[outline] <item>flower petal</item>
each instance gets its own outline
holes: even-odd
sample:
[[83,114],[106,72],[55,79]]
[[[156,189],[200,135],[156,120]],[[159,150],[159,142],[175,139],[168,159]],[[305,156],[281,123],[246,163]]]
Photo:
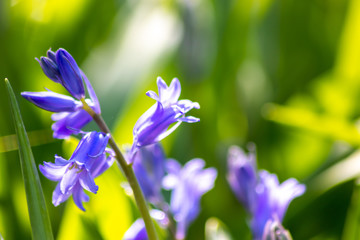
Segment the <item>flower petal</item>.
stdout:
[[83,189],[79,183],[77,183],[74,187],[72,195],[74,203],[75,203],[77,207],[83,211],[85,211],[85,208],[83,206],[83,202],[88,202],[90,198],[89,197],[89,196],[84,193]]
[[99,176],[110,167],[111,167],[115,160],[116,159],[112,156],[106,157],[105,155],[100,159],[104,159],[105,160],[97,161],[92,165],[91,171],[90,171],[94,179],[95,178]]
[[55,155],[55,164],[58,165],[66,165],[70,163],[71,162],[57,155]]
[[69,136],[73,134],[77,134],[84,126],[92,120],[92,117],[84,110],[83,109],[67,114],[53,114],[54,118],[52,119],[59,119],[52,125],[52,129],[54,132],[53,136],[54,138],[63,139],[68,138]]
[[67,172],[64,175],[60,182],[60,187],[61,193],[65,194],[66,193],[73,188],[79,178],[79,170],[76,166],[74,162],[73,165],[69,167]]
[[65,173],[68,167],[68,165],[58,165],[53,163],[47,162],[43,162],[44,165],[39,165],[39,169],[42,174],[47,178],[50,180],[54,181],[58,181],[61,180]]
[[101,114],[100,104],[96,94],[90,82],[87,77],[83,72],[80,68],[80,70],[81,74],[83,79],[84,79],[89,95],[91,99],[94,104],[94,108],[93,109],[97,114]]
[[153,91],[149,90],[151,91],[146,92],[146,95],[151,98],[157,101],[160,101],[160,99],[157,94]]
[[71,194],[71,191],[70,191],[66,193],[65,194],[61,192],[60,187],[60,182],[56,187],[53,193],[52,198],[52,202],[54,206],[58,206],[61,203],[67,200]]
[[158,80],[159,97],[162,104],[167,107],[171,105],[172,104],[176,104],[177,101],[180,96],[181,90],[181,86],[179,80],[176,78],[174,78],[171,83],[169,87],[167,87],[166,83],[161,79],[160,81]]
[[81,172],[79,178],[79,182],[82,187],[88,191],[93,192],[95,194],[96,194],[98,190],[98,186],[95,184],[94,180],[91,175],[90,175],[88,171],[85,170]]
[[191,116],[186,116],[188,117],[183,117],[177,118],[178,121],[190,123],[199,122],[200,120],[201,119]]
[[98,157],[102,154],[104,154],[110,135],[109,134],[105,134],[98,132],[95,131],[88,133],[82,138],[70,159],[70,160],[74,160],[79,163],[83,163],[86,164],[86,169],[90,169],[91,166],[93,161],[89,162],[89,158],[93,158],[93,159]]

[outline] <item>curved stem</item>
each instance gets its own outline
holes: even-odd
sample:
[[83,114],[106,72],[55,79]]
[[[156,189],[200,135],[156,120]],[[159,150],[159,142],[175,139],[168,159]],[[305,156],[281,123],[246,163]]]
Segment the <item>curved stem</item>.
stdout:
[[145,224],[145,225],[149,240],[156,240],[158,239],[156,234],[154,225],[152,220],[150,216],[146,201],[143,194],[139,184],[137,180],[131,165],[128,164],[116,143],[108,127],[103,119],[100,115],[95,113],[87,104],[84,99],[80,99],[83,104],[83,109],[87,111],[93,118],[99,127],[101,131],[105,133],[110,134],[109,144],[114,151],[116,156],[116,158],[122,169],[132,189],[136,203],[138,207]]

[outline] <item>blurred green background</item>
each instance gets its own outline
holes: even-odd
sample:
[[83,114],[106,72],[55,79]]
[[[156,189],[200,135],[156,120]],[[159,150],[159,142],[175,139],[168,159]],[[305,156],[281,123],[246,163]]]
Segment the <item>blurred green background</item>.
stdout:
[[[208,165],[216,167],[219,173],[214,189],[203,197],[201,214],[189,229],[188,239],[205,239],[205,223],[209,217],[217,217],[226,226],[233,239],[250,239],[250,232],[247,226],[245,211],[232,193],[226,180],[228,147],[234,144],[243,147],[249,142],[256,143],[259,167],[277,173],[281,182],[293,176],[307,185],[308,189],[305,195],[293,201],[283,222],[295,239],[357,239],[355,231],[359,228],[360,194],[356,180],[360,175],[360,159],[359,155],[360,137],[358,120],[360,113],[360,0],[109,0],[105,1],[87,0],[0,0],[0,79],[9,78],[18,99],[37,163],[53,161],[55,153],[68,159],[74,146],[74,141],[52,140],[50,113],[37,108],[20,97],[20,91],[41,91],[46,87],[52,90],[65,93],[64,89],[47,79],[34,58],[43,56],[50,47],[55,50],[62,46],[71,53],[93,84],[101,103],[103,116],[114,132],[117,141],[121,144],[132,143],[132,129],[138,117],[154,102],[144,94],[148,89],[156,90],[156,77],[161,76],[168,84],[174,76],[179,78],[183,88],[181,97],[199,102],[202,108],[189,113],[202,121],[195,124],[182,124],[174,134],[162,141],[167,155],[183,163],[195,157],[204,158]],[[54,234],[57,239],[120,239],[124,232],[139,215],[130,198],[126,196],[120,184],[123,179],[119,170],[115,166],[95,181],[100,187],[99,194],[92,195],[85,214],[77,209],[71,200],[55,208],[50,201],[55,184],[40,176],[51,217]],[[7,239],[30,239],[30,229],[13,125],[11,120],[5,85],[0,82],[0,233]],[[89,124],[87,130],[96,128],[95,124]]]

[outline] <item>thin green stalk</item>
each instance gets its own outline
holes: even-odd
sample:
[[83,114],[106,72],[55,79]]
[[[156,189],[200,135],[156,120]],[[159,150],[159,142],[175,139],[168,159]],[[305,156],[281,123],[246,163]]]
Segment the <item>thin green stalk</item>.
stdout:
[[143,194],[139,184],[134,173],[132,166],[127,163],[124,157],[116,143],[108,127],[103,119],[100,115],[95,113],[87,104],[84,99],[82,99],[83,107],[93,118],[99,127],[101,131],[105,133],[110,134],[109,144],[114,151],[116,156],[116,158],[122,169],[132,189],[136,203],[139,209],[141,215],[144,221],[149,240],[158,240],[156,233],[154,225],[150,216],[146,201]]

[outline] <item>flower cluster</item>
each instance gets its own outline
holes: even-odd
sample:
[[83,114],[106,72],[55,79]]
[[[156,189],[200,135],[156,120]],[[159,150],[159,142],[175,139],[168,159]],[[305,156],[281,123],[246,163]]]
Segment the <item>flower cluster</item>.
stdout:
[[[48,111],[54,112],[51,117],[55,122],[52,126],[54,138],[67,138],[73,134],[83,133],[84,135],[75,151],[70,159],[66,160],[55,155],[55,163],[44,162],[40,169],[44,176],[51,180],[59,182],[53,194],[53,204],[56,206],[65,201],[72,195],[75,203],[80,209],[85,210],[82,204],[90,199],[85,193],[84,189],[93,193],[97,192],[98,188],[93,179],[110,167],[114,160],[110,149],[106,148],[110,135],[96,132],[85,133],[80,130],[92,120],[93,116],[101,113],[99,102],[94,90],[86,76],[78,66],[73,57],[65,50],[60,48],[55,52],[48,50],[46,56],[37,60],[46,76],[53,81],[60,84],[68,91],[71,96],[63,95],[49,90],[41,92],[22,92],[23,97],[37,106]],[[156,100],[155,104],[139,118],[134,128],[134,141],[131,149],[127,154],[128,163],[133,166],[136,175],[139,181],[145,196],[148,201],[154,204],[159,204],[163,202],[161,191],[163,178],[165,174],[165,157],[160,146],[155,144],[167,136],[177,128],[181,122],[196,122],[200,119],[184,115],[193,108],[199,108],[199,104],[188,100],[179,100],[181,89],[179,79],[173,79],[169,87],[160,77],[157,81],[158,89],[158,94],[152,91],[147,92],[148,96]],[[86,88],[90,98],[85,100],[85,92]],[[193,200],[198,201],[199,196]]]
[[[33,103],[37,106],[48,111],[54,112],[51,119],[56,122],[52,125],[52,129],[54,132],[53,137],[61,139],[68,138],[70,135],[79,133],[81,129],[93,119],[87,111],[83,109],[83,100],[93,109],[95,113],[100,114],[100,107],[98,99],[89,81],[86,76],[78,66],[72,56],[64,49],[59,48],[55,53],[49,49],[47,52],[47,57],[41,57],[38,61],[45,75],[53,81],[62,85],[73,97],[56,93],[49,90],[41,92],[22,92],[21,94],[24,98]],[[90,97],[90,99],[85,99],[85,92],[84,81]]]
[[[53,81],[60,84],[70,93],[72,97],[53,92],[49,90],[42,92],[21,92],[22,96],[37,106],[48,111],[55,112],[52,115],[52,120],[56,121],[52,126],[54,138],[67,138],[73,134],[82,133],[81,128],[91,121],[92,117],[84,108],[85,102],[96,114],[100,114],[100,107],[98,99],[89,81],[70,54],[65,50],[60,48],[55,52],[48,50],[47,57],[41,57],[38,61],[45,75]],[[85,133],[74,152],[68,161],[59,156],[55,155],[55,163],[45,162],[39,166],[41,173],[49,179],[58,183],[53,193],[52,203],[56,206],[65,201],[72,195],[74,202],[80,209],[84,211],[83,202],[89,201],[89,197],[85,194],[84,189],[93,193],[97,193],[98,187],[93,180],[111,166],[114,161],[112,150],[106,148],[110,135],[92,131],[94,132]],[[85,99],[85,92],[84,81],[90,97],[90,99]]]
[[[207,169],[203,169],[205,164],[203,160],[199,159],[190,160],[182,169],[180,164],[174,160],[167,160],[164,154],[161,146],[158,142],[170,134],[183,122],[193,123],[199,121],[199,119],[191,116],[184,116],[187,112],[194,108],[200,108],[199,103],[188,100],[178,100],[181,92],[181,88],[179,80],[174,78],[169,86],[159,77],[157,80],[158,94],[152,91],[148,91],[146,95],[156,100],[155,104],[142,115],[136,123],[133,131],[134,139],[133,145],[127,153],[128,162],[133,165],[134,171],[146,199],[158,209],[157,216],[151,215],[156,220],[165,228],[170,228],[170,222],[169,218],[173,217],[176,223],[176,230],[175,234],[177,239],[184,239],[189,225],[197,216],[200,210],[200,197],[212,188],[217,174],[216,170],[212,168]],[[144,223],[142,219],[138,219],[129,229],[123,239],[132,240],[148,239]],[[161,189],[172,190],[170,206],[164,200]]]
[[[206,163],[201,159],[194,159],[187,162],[183,168],[176,160],[172,159],[166,160],[159,144],[155,144],[140,149],[136,154],[134,160],[134,170],[143,191],[147,199],[163,212],[162,218],[155,218],[163,228],[168,227],[169,222],[168,218],[173,217],[176,223],[176,239],[184,239],[188,228],[191,222],[195,220],[200,211],[200,203],[201,197],[213,187],[218,172],[213,168],[203,169]],[[138,219],[125,234],[124,239],[131,240],[147,239],[147,237],[142,220]],[[161,192],[161,187],[167,190],[172,190],[170,202],[170,206],[164,201]],[[144,168],[142,163],[150,161],[149,168]],[[172,215],[167,217],[165,212]]]
[[252,217],[250,225],[255,239],[261,239],[265,234],[264,230],[267,222],[274,222],[281,223],[288,207],[291,201],[296,197],[300,196],[304,193],[306,188],[303,184],[299,184],[296,179],[291,178],[280,184],[276,174],[271,174],[265,170],[257,171],[255,154],[251,152],[247,155],[239,148],[234,146],[230,148],[228,158],[228,180],[232,189],[239,200],[251,215]]

